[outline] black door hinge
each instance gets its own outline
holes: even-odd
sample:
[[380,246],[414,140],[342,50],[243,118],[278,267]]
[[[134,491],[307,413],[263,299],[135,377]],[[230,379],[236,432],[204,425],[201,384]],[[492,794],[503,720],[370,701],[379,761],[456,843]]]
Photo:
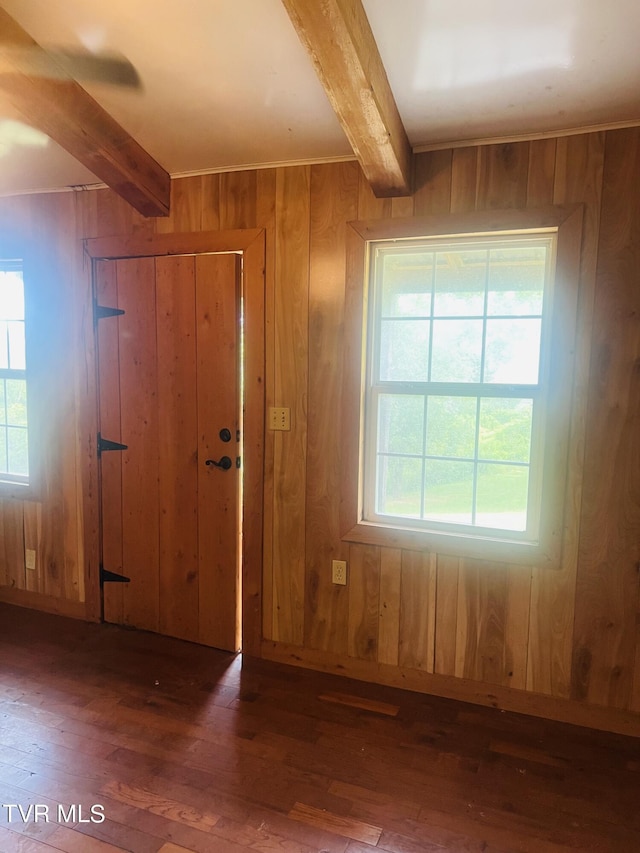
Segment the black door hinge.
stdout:
[[99,572],[100,586],[107,582],[116,582],[129,583],[131,578],[118,574],[105,569],[101,563]]
[[94,322],[97,326],[99,320],[111,317],[125,314],[125,310],[108,306],[99,305],[96,300],[94,303]]
[[127,450],[129,446],[103,438],[99,432],[97,438],[97,450],[98,456],[107,451],[120,451]]

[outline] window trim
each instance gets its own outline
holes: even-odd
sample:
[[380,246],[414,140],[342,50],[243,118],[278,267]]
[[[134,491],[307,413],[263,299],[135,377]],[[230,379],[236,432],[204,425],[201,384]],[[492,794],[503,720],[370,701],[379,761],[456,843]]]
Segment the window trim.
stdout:
[[7,259],[17,259],[21,260],[24,288],[25,310],[26,381],[27,387],[29,477],[28,482],[0,480],[0,500],[42,501],[42,476],[41,463],[42,423],[40,377],[43,372],[41,364],[44,360],[37,342],[39,337],[46,341],[46,329],[38,329],[38,314],[36,306],[35,284],[46,274],[45,258],[35,251],[30,241],[21,236],[8,234],[0,238],[0,257]]
[[[454,215],[351,222],[347,230],[347,250],[343,389],[344,459],[341,489],[341,534],[345,541],[392,547],[435,551],[439,553],[525,564],[559,566],[566,515],[571,511],[569,497],[565,492],[573,393],[573,361],[578,299],[583,210],[582,205],[559,205],[529,210],[482,211]],[[545,231],[557,233],[556,267],[548,358],[555,367],[549,373],[547,434],[555,437],[546,443],[542,472],[544,498],[540,521],[539,541],[535,544],[477,537],[472,531],[468,534],[417,530],[380,522],[365,521],[363,514],[363,491],[366,376],[367,372],[369,296],[369,243],[425,237],[448,238],[486,236],[500,237],[519,232]]]
[[[0,472],[0,486],[21,489],[29,487],[31,480],[31,467],[29,455],[29,441],[27,447],[29,473],[24,478],[4,471]],[[25,427],[28,440],[29,432],[28,415],[29,411],[28,398],[28,373],[26,368],[14,368],[9,366],[0,370],[0,380],[19,380],[24,381],[27,398],[27,422]],[[23,294],[23,303],[27,302],[25,298],[26,290],[24,278],[24,259],[16,256],[8,257],[3,254],[0,258],[0,272],[18,271],[21,275]],[[24,325],[25,345],[26,351],[26,304],[25,305],[24,317],[22,321]],[[7,419],[2,426],[9,428],[7,412],[6,414]],[[5,436],[7,455],[8,459],[8,436]],[[9,347],[9,362],[11,359],[11,352]]]

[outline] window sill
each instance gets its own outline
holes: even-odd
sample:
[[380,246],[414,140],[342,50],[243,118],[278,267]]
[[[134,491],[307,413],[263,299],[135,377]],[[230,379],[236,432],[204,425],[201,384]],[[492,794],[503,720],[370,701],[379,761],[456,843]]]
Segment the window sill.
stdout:
[[0,481],[0,500],[37,501],[41,500],[41,496],[39,492],[33,484],[24,484],[7,481]]
[[525,566],[542,566],[556,569],[560,567],[560,556],[556,549],[537,543],[527,543],[468,535],[453,534],[444,532],[425,531],[391,525],[361,521],[346,532],[342,537],[343,541],[393,548],[427,551],[457,557],[479,559]]

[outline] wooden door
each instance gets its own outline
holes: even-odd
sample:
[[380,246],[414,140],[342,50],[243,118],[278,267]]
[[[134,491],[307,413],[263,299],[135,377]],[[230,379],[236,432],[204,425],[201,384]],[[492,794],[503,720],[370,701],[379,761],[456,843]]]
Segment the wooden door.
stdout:
[[[126,450],[101,452],[101,499],[102,555],[104,569],[130,578],[130,583],[104,583],[104,620],[133,626],[233,651],[240,646],[240,473],[236,463],[240,453],[239,345],[240,291],[239,257],[234,254],[204,254],[104,260],[96,262],[96,295],[99,304],[123,309],[125,314],[98,320],[100,432],[103,438],[128,445]],[[205,462],[227,456],[232,464],[227,470]]]

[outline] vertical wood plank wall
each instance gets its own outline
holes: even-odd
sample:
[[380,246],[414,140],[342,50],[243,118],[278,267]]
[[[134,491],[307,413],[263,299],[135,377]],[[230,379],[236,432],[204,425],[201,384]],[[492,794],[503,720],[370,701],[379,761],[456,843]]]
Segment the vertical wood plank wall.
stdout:
[[[77,386],[78,331],[83,325],[80,316],[85,309],[85,293],[76,288],[80,258],[76,250],[75,200],[70,193],[10,198],[0,200],[0,243],[17,238],[33,250],[32,263],[44,273],[34,297],[39,302],[41,323],[31,329],[29,375],[37,392],[37,422],[30,431],[30,441],[40,449],[40,477],[32,500],[0,499],[0,597],[8,591],[15,602],[73,615],[84,615],[85,588],[83,522],[78,486],[83,461],[78,454],[77,436],[78,430]],[[36,570],[25,569],[25,548],[36,551]]]
[[[42,607],[83,600],[82,525],[76,510],[87,482],[83,443],[74,426],[92,420],[81,406],[88,290],[77,249],[78,238],[134,233],[264,227],[267,231],[266,356],[267,404],[291,407],[291,432],[266,432],[263,619],[264,655],[295,659],[376,678],[377,668],[398,672],[399,685],[408,671],[459,684],[458,696],[507,688],[624,711],[640,712],[639,562],[640,558],[640,199],[640,129],[437,152],[416,158],[417,187],[411,199],[376,200],[355,163],[292,167],[174,180],[170,218],[145,221],[107,190],[1,200],[0,214],[20,219],[32,230],[47,222],[57,261],[70,271],[60,290],[74,323],[70,376],[51,377],[57,388],[76,388],[77,405],[68,407],[48,444],[49,490],[39,504],[1,503],[0,594],[12,586],[26,603]],[[341,389],[344,336],[346,222],[350,220],[542,205],[580,201],[585,207],[575,384],[572,454],[569,466],[569,491],[576,511],[565,529],[561,570],[546,570],[341,542],[339,524],[339,482],[350,464],[342,455]],[[332,558],[349,560],[349,585],[339,588],[329,582]],[[39,550],[36,573],[24,570],[24,545]]]

